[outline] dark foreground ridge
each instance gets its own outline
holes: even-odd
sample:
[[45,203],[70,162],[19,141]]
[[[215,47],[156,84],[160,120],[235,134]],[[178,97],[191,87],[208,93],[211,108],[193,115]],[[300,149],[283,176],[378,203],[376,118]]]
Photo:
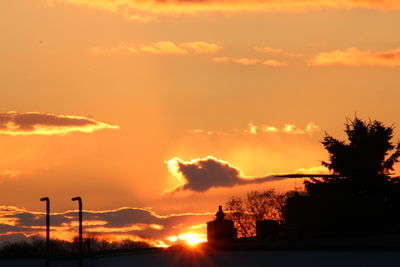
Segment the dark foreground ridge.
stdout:
[[[161,266],[172,267],[184,267],[188,266],[193,267],[236,266],[247,267],[258,266],[305,267],[324,266],[328,267],[335,266],[356,267],[361,266],[394,267],[398,267],[400,263],[400,251],[351,250],[347,251],[333,250],[326,251],[320,250],[288,250],[251,248],[247,249],[240,248],[218,249],[205,244],[192,248],[175,246],[171,248],[163,249],[149,249],[126,252],[108,254],[87,256],[82,259],[82,266],[87,267],[111,267],[136,266],[157,267]],[[38,259],[14,259],[12,260],[0,259],[0,266],[25,267],[44,267],[46,261],[44,258]],[[50,260],[49,266],[56,267],[72,267],[79,266],[78,260],[73,258],[56,258]]]

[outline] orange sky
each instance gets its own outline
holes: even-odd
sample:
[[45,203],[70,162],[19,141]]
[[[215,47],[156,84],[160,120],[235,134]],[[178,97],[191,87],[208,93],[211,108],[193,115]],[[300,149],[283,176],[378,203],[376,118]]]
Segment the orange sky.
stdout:
[[[207,213],[207,218],[193,216],[183,227],[212,219],[217,206],[224,203],[231,195],[242,194],[253,189],[276,187],[279,191],[294,187],[293,181],[276,181],[268,183],[244,183],[242,179],[262,178],[270,174],[321,171],[320,161],[328,157],[320,142],[325,132],[342,138],[345,119],[356,114],[362,118],[378,119],[389,125],[400,125],[397,109],[399,96],[400,44],[400,3],[394,0],[343,0],[339,1],[303,0],[268,1],[256,0],[225,1],[221,0],[196,1],[94,0],[13,0],[2,3],[0,21],[1,43],[0,48],[0,147],[3,156],[0,162],[0,204],[30,213],[44,210],[39,198],[45,196],[51,197],[53,211],[62,213],[76,208],[70,197],[80,195],[84,200],[84,207],[90,211],[118,210],[122,207],[151,208],[157,216],[192,213],[200,214]],[[202,183],[208,175],[198,171],[199,164],[212,164],[216,162],[224,166],[215,178],[227,173],[233,176],[216,184],[216,179]],[[185,180],[168,162],[180,162],[186,166],[193,183],[184,187]],[[175,225],[169,224],[153,238],[181,234],[173,230]],[[137,223],[133,219],[128,223],[119,225],[121,232],[140,235],[129,227]],[[21,226],[23,221],[4,219],[5,210],[0,224]],[[184,228],[181,233],[204,231],[204,226],[192,229]],[[214,162],[206,162],[206,156],[213,156]],[[151,220],[143,224],[155,224]]]

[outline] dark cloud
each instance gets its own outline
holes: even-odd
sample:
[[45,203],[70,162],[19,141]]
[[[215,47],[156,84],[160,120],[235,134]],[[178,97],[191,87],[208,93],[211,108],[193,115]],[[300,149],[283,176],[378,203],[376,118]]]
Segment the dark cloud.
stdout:
[[22,226],[15,226],[7,224],[0,224],[0,233],[11,233],[9,232],[16,233],[28,233],[34,231],[38,231],[36,230],[28,227]]
[[190,190],[199,192],[203,192],[215,187],[232,187],[237,185],[254,184],[275,181],[285,179],[278,176],[268,176],[256,178],[245,178],[241,171],[236,167],[225,161],[217,159],[211,156],[208,156],[202,159],[197,159],[190,161],[184,161],[178,158],[168,161],[168,166],[171,173],[175,176],[182,178],[184,183],[173,190],[169,190],[169,192],[175,192],[185,190]]
[[110,129],[114,129],[119,127],[96,121],[92,119],[80,116],[59,115],[35,112],[27,112],[23,113],[11,112],[0,113],[0,134],[17,135],[29,135],[33,134],[46,135],[59,135],[71,132],[92,132],[96,130],[109,128]]

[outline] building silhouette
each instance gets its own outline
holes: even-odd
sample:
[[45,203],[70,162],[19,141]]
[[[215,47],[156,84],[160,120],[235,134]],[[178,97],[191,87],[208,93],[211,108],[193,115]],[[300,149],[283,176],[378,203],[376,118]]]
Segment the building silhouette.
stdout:
[[211,244],[223,244],[236,239],[237,237],[237,231],[234,226],[234,222],[231,220],[227,220],[224,218],[225,216],[224,212],[222,210],[222,206],[219,206],[219,210],[216,214],[216,219],[207,223],[207,232],[208,242]]

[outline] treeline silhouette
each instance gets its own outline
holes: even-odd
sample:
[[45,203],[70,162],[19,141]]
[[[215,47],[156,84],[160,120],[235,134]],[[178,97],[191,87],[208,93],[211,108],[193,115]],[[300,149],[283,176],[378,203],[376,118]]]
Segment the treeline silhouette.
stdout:
[[[129,239],[126,239],[118,241],[114,241],[106,236],[96,235],[92,235],[85,238],[83,244],[83,252],[86,256],[103,254],[121,252],[125,252],[134,250],[147,249],[152,247],[149,243],[141,241],[133,241]],[[4,245],[0,247],[0,258],[23,258],[46,257],[46,239],[36,236],[25,240],[4,243]],[[50,244],[51,254],[51,258],[76,257],[78,254],[78,238],[74,238],[73,241],[69,241],[57,239],[52,239]]]
[[[329,154],[329,160],[321,163],[331,171],[332,175],[317,177],[311,176],[304,180],[304,190],[297,190],[281,194],[266,194],[262,192],[249,193],[247,199],[241,199],[242,203],[234,203],[239,199],[234,197],[226,203],[230,219],[234,220],[236,227],[240,227],[243,218],[261,209],[254,206],[240,210],[249,199],[250,194],[262,196],[266,199],[253,202],[272,206],[263,210],[275,210],[275,215],[280,214],[281,235],[288,239],[304,239],[338,237],[352,237],[375,234],[400,234],[400,177],[393,177],[394,165],[399,162],[400,152],[400,143],[392,142],[394,126],[389,127],[378,121],[365,121],[356,117],[352,120],[348,119],[345,124],[346,141],[335,138],[327,134],[322,141],[322,144]],[[262,219],[276,219],[264,213],[256,216]],[[278,197],[285,200],[282,206],[274,200]],[[234,216],[236,211],[243,214],[240,221]],[[252,218],[251,226],[255,224],[255,218]]]

